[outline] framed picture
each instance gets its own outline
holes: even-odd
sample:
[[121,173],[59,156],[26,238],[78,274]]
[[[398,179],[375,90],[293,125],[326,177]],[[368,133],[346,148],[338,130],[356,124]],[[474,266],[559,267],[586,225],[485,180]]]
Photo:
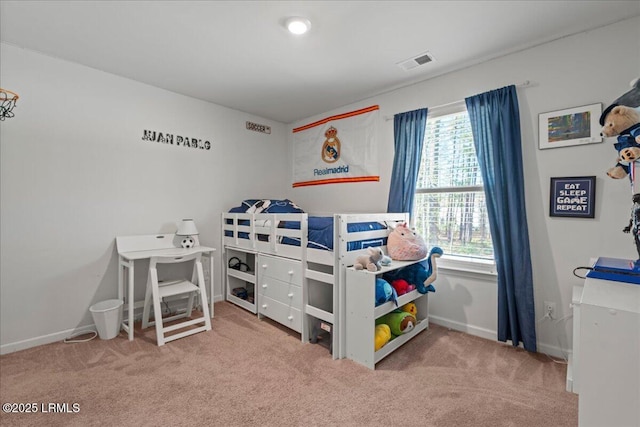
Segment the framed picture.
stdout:
[[587,176],[585,177],[552,177],[550,188],[550,216],[556,217],[595,218],[595,212],[596,176]]
[[599,119],[602,112],[602,103],[595,104],[539,114],[539,149],[555,148],[596,143],[600,143],[603,139],[600,135],[600,130]]

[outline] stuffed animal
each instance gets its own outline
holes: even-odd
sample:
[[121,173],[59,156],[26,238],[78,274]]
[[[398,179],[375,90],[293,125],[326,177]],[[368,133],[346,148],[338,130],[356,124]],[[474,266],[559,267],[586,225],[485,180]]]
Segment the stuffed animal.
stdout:
[[630,163],[640,158],[640,112],[633,108],[616,104],[612,104],[604,110],[600,118],[600,123],[602,126],[601,135],[607,137],[612,137],[617,136],[617,142],[613,145],[618,153],[618,163],[607,171],[607,175],[615,179],[619,179],[623,178],[629,174]]
[[395,290],[386,280],[380,278],[376,278],[375,301],[376,306],[380,305],[388,301],[393,301],[397,304],[397,294]]
[[416,289],[416,286],[411,284],[405,280],[403,279],[396,279],[391,282],[391,285],[396,292],[398,296],[400,296],[412,291],[412,290]]
[[384,274],[384,279],[391,283],[398,279],[403,279],[415,286],[420,293],[424,294],[428,292],[436,292],[432,284],[437,279],[437,271],[436,258],[442,256],[443,250],[438,247],[433,247],[430,252],[426,262],[416,263]]
[[414,302],[410,302],[399,308],[403,311],[411,314],[415,317],[417,318],[417,307],[415,303]]
[[380,247],[368,247],[368,255],[362,255],[357,257],[354,267],[357,270],[361,270],[366,269],[369,271],[378,271],[382,268],[381,261],[383,259],[384,253]]
[[631,182],[633,204],[630,225],[622,230],[627,233],[633,231],[635,247],[640,261],[640,199],[635,181],[637,167],[640,160],[640,111],[627,106],[612,104],[604,110],[599,120],[602,126],[601,135],[608,137],[617,136],[617,141],[614,145],[619,154],[618,163],[606,173],[614,179],[621,179],[628,175]]
[[413,330],[417,323],[416,318],[410,313],[399,310],[395,310],[377,319],[376,320],[376,325],[383,324],[387,324],[390,328],[392,335],[399,336]]
[[383,255],[383,257],[380,262],[381,265],[383,266],[387,266],[391,265],[392,260],[389,256],[385,255]]
[[375,326],[375,331],[374,350],[377,351],[381,348],[387,343],[388,343],[392,336],[390,327],[386,324],[379,324]]
[[389,235],[387,241],[387,249],[390,257],[395,260],[419,260],[425,258],[427,254],[427,247],[425,242],[422,237],[409,228],[405,222],[396,226]]

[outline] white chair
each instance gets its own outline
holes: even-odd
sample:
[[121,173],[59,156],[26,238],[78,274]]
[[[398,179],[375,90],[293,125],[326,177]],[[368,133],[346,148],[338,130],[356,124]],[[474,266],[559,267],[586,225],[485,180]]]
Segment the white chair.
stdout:
[[[205,287],[205,283],[201,259],[202,253],[195,253],[190,255],[180,256],[155,256],[150,258],[149,271],[142,320],[142,329],[155,324],[158,347],[167,342],[200,332],[211,330],[211,325]],[[163,282],[158,281],[157,264],[172,264],[185,263],[194,261],[194,265],[191,280],[182,279]],[[185,294],[189,295],[185,313],[175,315],[163,319],[161,305],[162,298]],[[190,319],[193,308],[194,298],[199,292],[203,315],[194,319]],[[166,333],[195,325],[200,323],[204,325],[167,336]],[[180,318],[190,318],[187,320],[167,326],[164,324]],[[151,301],[152,299],[155,321],[149,321]]]

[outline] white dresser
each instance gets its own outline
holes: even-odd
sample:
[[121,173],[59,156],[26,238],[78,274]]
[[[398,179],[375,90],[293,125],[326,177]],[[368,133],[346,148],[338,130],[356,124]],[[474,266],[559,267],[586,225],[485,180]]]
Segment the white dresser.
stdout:
[[258,288],[258,315],[268,317],[299,333],[302,333],[303,315],[303,276],[301,261],[279,257],[258,254],[259,281]]
[[577,362],[579,367],[579,427],[640,427],[640,285],[631,283],[587,277],[580,301],[579,336],[579,354]]

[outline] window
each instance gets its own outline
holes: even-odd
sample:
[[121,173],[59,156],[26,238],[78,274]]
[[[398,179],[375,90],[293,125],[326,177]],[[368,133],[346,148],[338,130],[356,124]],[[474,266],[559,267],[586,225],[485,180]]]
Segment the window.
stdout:
[[493,250],[481,174],[477,160],[469,117],[464,104],[460,104],[456,112],[428,117],[414,204],[413,221],[416,231],[423,236],[429,247],[438,246],[443,249],[445,256],[465,269],[472,265],[481,266],[482,271],[493,272]]

